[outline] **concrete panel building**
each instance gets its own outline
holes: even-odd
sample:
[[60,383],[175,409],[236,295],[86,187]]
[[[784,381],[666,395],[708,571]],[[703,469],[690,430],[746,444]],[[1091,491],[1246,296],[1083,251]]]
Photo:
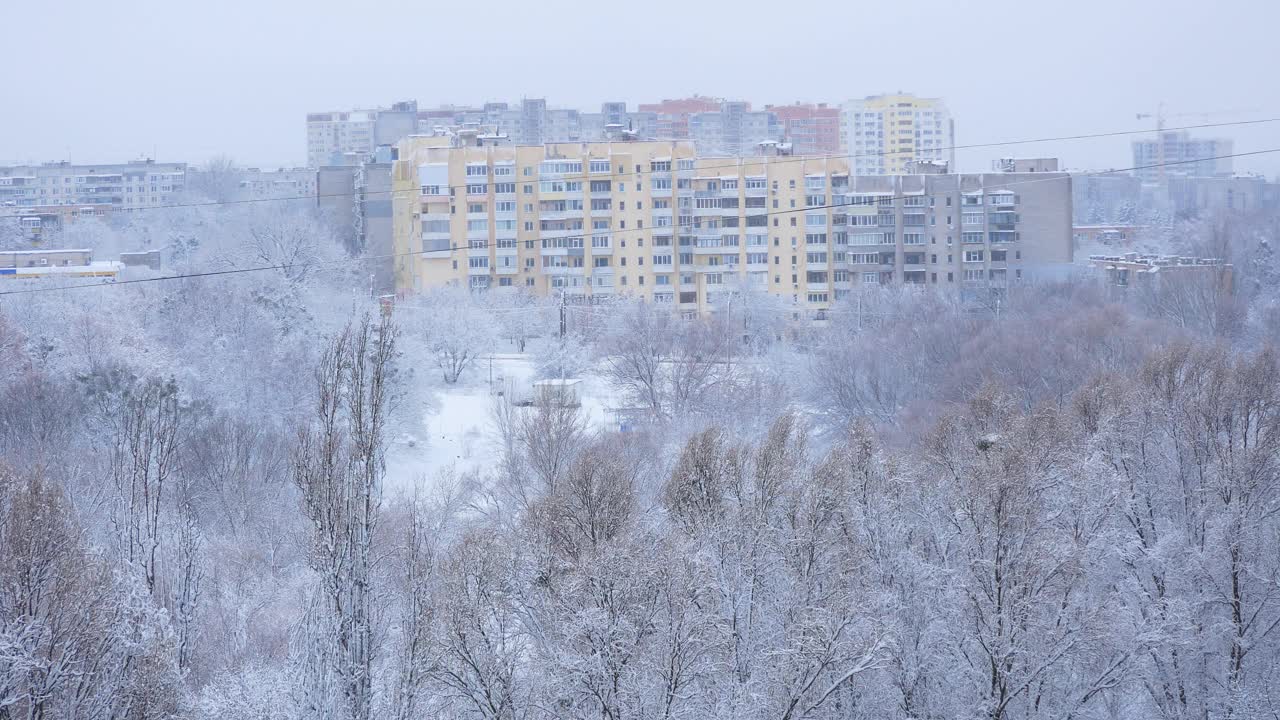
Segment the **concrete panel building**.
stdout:
[[162,206],[174,203],[185,190],[187,163],[157,163],[149,158],[125,163],[84,165],[59,162],[34,165],[0,167],[0,207],[76,206],[127,209]]
[[997,291],[1042,269],[1071,263],[1071,178],[1064,173],[851,177],[847,159],[803,156],[700,157],[690,141],[551,144],[542,146],[461,147],[450,137],[413,137],[401,142],[393,170],[396,291],[410,293],[452,283],[480,291],[510,285],[587,302],[617,295],[640,297],[688,313],[717,311],[736,289],[753,288],[776,295],[800,309],[819,312],[862,286],[914,282],[972,293]]

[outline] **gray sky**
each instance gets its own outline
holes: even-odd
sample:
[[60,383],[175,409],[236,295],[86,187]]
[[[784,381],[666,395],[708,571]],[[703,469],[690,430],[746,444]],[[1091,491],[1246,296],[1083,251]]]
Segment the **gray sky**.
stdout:
[[[1226,113],[1169,119],[1175,125],[1280,116],[1280,83],[1275,83],[1277,0],[1007,0],[1001,3],[954,0],[788,2],[667,0],[633,2],[381,0],[227,0],[198,3],[180,0],[64,0],[55,4],[1,0],[11,75],[0,105],[0,163],[55,160],[110,161],[146,156],[199,163],[222,152],[245,164],[274,166],[304,163],[306,112],[377,105],[413,98],[425,105],[546,97],[551,105],[595,110],[604,99],[637,103],[698,93],[766,103],[830,101],[895,90],[945,97],[956,119],[958,144],[1143,128],[1133,115],[1165,102],[1169,112]],[[1131,163],[1127,137],[960,153],[960,169],[986,169],[998,155],[1055,155],[1074,168],[1126,167]],[[1280,146],[1280,123],[1209,131],[1236,139],[1236,153]],[[1280,173],[1280,154],[1237,160],[1237,170]]]

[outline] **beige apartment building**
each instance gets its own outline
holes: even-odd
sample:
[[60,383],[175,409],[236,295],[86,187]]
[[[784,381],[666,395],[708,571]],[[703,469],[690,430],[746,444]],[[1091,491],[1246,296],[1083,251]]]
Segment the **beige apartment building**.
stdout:
[[945,163],[955,168],[955,141],[953,120],[943,100],[899,93],[873,96],[846,102],[841,107],[841,145],[850,154],[856,175],[894,175],[909,172],[909,164],[918,161]]
[[751,288],[767,291],[803,309],[818,311],[863,286],[919,282],[981,293],[1016,282],[1027,269],[1071,262],[1070,178],[1064,173],[888,176],[853,178],[845,158],[769,155],[741,158],[698,158],[690,141],[580,143],[533,146],[461,146],[456,138],[414,136],[401,141],[393,171],[396,289],[411,293],[452,283],[478,290],[508,286],[590,302],[621,294],[670,305],[687,314],[717,310],[735,291]]

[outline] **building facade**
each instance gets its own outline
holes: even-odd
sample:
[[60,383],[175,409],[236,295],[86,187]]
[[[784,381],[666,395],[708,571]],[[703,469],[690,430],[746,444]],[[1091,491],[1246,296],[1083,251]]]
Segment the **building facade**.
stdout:
[[343,163],[337,159],[347,154],[371,154],[375,146],[374,133],[377,110],[346,111],[313,113],[307,114],[307,157],[310,168]]
[[1134,175],[1145,183],[1159,182],[1171,177],[1213,177],[1232,174],[1232,159],[1226,156],[1232,154],[1233,142],[1228,139],[1195,139],[1187,131],[1165,131],[1155,139],[1136,140],[1132,143]]
[[91,249],[67,249],[62,250],[32,250],[0,251],[0,280],[35,280],[55,278],[75,279],[80,278],[96,279],[105,282],[115,282],[125,265],[118,261],[93,261]]
[[980,293],[1018,281],[1026,271],[1071,262],[1071,177],[1039,173],[1023,188],[1027,175],[1007,174],[851,177],[846,158],[781,156],[729,158],[700,157],[689,140],[533,146],[459,147],[448,137],[413,137],[401,142],[393,169],[396,291],[407,294],[453,283],[479,291],[494,287],[520,287],[588,302],[618,295],[638,297],[692,314],[722,309],[733,293],[750,289],[771,293],[799,308],[819,312],[860,287],[916,282]]
[[843,148],[851,155],[855,175],[894,175],[908,172],[908,164],[914,161],[946,162],[949,167],[955,168],[955,152],[954,122],[944,102],[937,98],[923,98],[908,94],[870,96],[844,103],[841,114]]
[[0,167],[0,208],[70,206],[127,209],[162,206],[175,202],[185,190],[187,163],[157,163],[149,159],[117,164],[82,165],[60,162],[35,165]]
[[827,155],[840,153],[840,110],[824,103],[814,104],[797,104],[780,106],[766,105],[765,110],[774,114],[780,127],[781,133],[792,145],[795,155]]

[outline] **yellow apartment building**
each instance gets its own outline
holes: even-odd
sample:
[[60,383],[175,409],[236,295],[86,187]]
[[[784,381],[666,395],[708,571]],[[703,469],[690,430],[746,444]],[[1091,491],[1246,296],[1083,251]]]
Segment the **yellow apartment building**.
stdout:
[[916,161],[946,162],[950,168],[955,168],[955,142],[953,121],[943,99],[900,94],[870,96],[846,102],[841,107],[841,145],[851,156],[854,173],[859,176],[904,174],[909,171],[909,163]]
[[755,158],[697,157],[689,140],[547,144],[542,146],[482,145],[449,137],[413,136],[399,142],[392,174],[396,290],[405,294],[453,283],[481,291],[494,287],[522,287],[587,303],[621,294],[670,305],[686,314],[713,311],[733,292],[751,288],[767,291],[804,310],[821,311],[859,287],[897,282],[942,285],[974,291],[1000,288],[1022,277],[1023,267],[1071,262],[1070,185],[1066,174],[1049,183],[1051,173],[1037,173],[1026,194],[1013,187],[1023,174],[851,177],[847,158],[782,156],[768,143]]

